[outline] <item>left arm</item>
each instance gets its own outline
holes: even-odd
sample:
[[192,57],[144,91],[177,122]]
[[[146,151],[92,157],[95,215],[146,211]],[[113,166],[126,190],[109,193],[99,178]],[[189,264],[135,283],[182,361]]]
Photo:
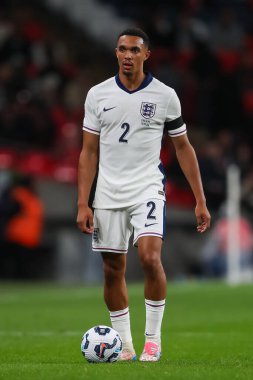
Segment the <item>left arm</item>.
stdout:
[[181,168],[186,178],[190,185],[195,197],[196,201],[195,213],[198,225],[196,230],[201,233],[205,232],[210,226],[210,221],[211,219],[210,214],[206,206],[206,202],[198,163],[194,148],[191,145],[186,134],[180,136],[171,138],[176,151],[176,155]]

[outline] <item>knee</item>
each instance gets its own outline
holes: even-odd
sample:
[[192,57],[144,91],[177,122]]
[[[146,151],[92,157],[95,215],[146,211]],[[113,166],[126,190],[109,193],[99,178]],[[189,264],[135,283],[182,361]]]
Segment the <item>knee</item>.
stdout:
[[145,252],[140,252],[140,261],[144,272],[155,272],[160,268],[162,264],[161,265],[160,253],[155,250],[148,250],[144,253]]

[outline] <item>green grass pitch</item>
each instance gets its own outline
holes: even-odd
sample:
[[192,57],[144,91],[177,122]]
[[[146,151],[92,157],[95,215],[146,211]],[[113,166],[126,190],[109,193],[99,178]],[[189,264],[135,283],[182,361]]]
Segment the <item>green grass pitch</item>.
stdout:
[[[243,285],[231,288],[221,283],[195,283],[169,284],[166,308],[163,326],[163,353],[161,361],[157,363],[147,363],[135,362],[131,363],[91,364],[87,363],[80,352],[81,335],[89,328],[97,324],[109,324],[108,314],[104,305],[102,287],[64,286],[45,284],[0,284],[0,379],[12,380],[105,379],[125,379],[134,380],[167,378],[175,380],[180,379],[194,380],[253,379],[253,285]],[[143,348],[145,316],[142,285],[130,285],[129,290],[131,317],[134,343],[138,356]]]

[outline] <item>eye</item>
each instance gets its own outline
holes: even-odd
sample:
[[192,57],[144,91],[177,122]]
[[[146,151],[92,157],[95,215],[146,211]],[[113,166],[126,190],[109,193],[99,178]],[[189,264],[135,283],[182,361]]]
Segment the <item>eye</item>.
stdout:
[[120,52],[125,52],[125,50],[126,50],[124,46],[119,46],[119,48],[118,48]]
[[130,50],[134,53],[139,53],[140,51],[141,50],[137,47],[134,47]]

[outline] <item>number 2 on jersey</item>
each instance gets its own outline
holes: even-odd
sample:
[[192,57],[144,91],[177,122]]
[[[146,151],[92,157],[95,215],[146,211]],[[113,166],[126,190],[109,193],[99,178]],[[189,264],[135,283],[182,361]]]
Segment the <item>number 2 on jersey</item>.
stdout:
[[150,209],[150,210],[147,216],[147,219],[156,219],[156,216],[154,215],[153,214],[156,208],[156,206],[155,202],[151,201],[150,200],[147,204],[147,207],[151,208]]
[[128,134],[130,127],[131,126],[127,123],[123,123],[121,126],[122,129],[124,129],[124,132],[122,134],[119,139],[119,142],[128,143],[128,140],[124,137]]

